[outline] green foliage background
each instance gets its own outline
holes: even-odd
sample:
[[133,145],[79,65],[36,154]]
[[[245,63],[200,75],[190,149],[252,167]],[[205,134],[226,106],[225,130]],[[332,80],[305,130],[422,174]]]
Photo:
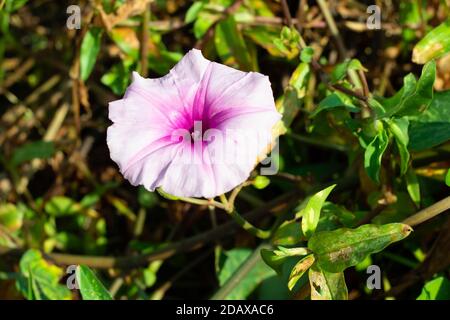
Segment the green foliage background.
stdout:
[[[446,1],[376,1],[381,11],[380,28],[373,30],[368,24],[370,1],[186,0],[79,0],[80,29],[70,29],[66,24],[78,11],[63,1],[0,0],[0,299],[248,299],[450,299],[450,219],[445,213],[450,207],[450,4]],[[273,134],[279,137],[280,155],[277,175],[261,176],[255,169],[248,182],[213,203],[203,199],[178,199],[164,193],[154,193],[128,185],[110,159],[106,144],[107,102],[120,98],[129,84],[132,70],[149,77],[163,76],[192,47],[200,48],[205,57],[244,71],[257,71],[270,76],[278,110],[284,115]],[[381,268],[381,288],[371,290],[367,285],[367,267],[374,264]]]

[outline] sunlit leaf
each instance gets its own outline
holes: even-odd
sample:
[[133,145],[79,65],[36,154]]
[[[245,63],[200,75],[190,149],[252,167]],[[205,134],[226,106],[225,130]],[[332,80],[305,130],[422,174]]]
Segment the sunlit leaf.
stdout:
[[303,62],[307,63],[311,63],[311,62],[313,58],[314,53],[314,49],[311,47],[306,47],[302,49],[300,55],[300,60]]
[[9,203],[5,203],[7,204],[0,204],[0,224],[12,232],[19,230],[22,226],[23,222],[23,217],[24,215],[22,210],[21,210],[13,204]]
[[306,205],[301,211],[298,215],[302,217],[302,231],[305,236],[309,238],[315,231],[317,227],[319,220],[322,207],[326,199],[330,193],[336,185],[332,185],[324,189],[311,196],[307,201]]
[[97,59],[97,56],[100,50],[101,41],[103,32],[103,29],[98,27],[93,27],[88,30],[85,35],[83,39],[81,44],[80,55],[80,76],[83,81],[87,80],[92,71],[94,66]]
[[331,273],[321,269],[316,263],[309,270],[309,278],[311,290],[311,300],[348,300],[348,293],[343,272]]
[[186,23],[190,23],[194,21],[198,16],[199,12],[203,9],[204,5],[204,2],[202,1],[195,1],[189,8],[186,13],[185,17],[185,21]]
[[113,300],[110,294],[94,273],[89,267],[82,265],[76,267],[76,280],[78,284],[80,292],[84,300]]
[[113,92],[114,94],[118,95],[122,95],[125,91],[130,82],[130,71],[131,63],[126,61],[125,62],[121,62],[112,66],[110,70],[102,76],[101,81],[104,85],[108,86]]
[[276,230],[273,236],[272,242],[276,245],[294,245],[301,241],[303,235],[301,229],[301,222],[295,221],[286,221]]
[[253,27],[244,29],[243,33],[246,37],[251,39],[255,43],[265,49],[273,56],[284,57],[284,50],[280,50],[273,42],[279,37],[280,31],[279,27],[263,26],[255,26]]
[[18,287],[21,292],[30,299],[31,298],[41,300],[66,300],[71,298],[70,290],[64,285],[58,284],[64,274],[63,270],[60,268],[47,262],[39,251],[32,249],[30,249],[23,255],[20,261],[20,271],[22,276],[18,279],[17,284]]
[[216,27],[214,42],[218,54],[223,62],[228,65],[238,67],[242,70],[250,71],[254,69],[252,58],[242,35],[233,17],[232,16],[220,22]]
[[293,73],[290,79],[289,84],[285,91],[284,95],[281,101],[281,106],[280,111],[283,115],[282,120],[285,128],[289,128],[298,113],[303,105],[304,99],[306,92],[306,88],[308,81],[310,73],[310,68],[308,64],[304,63],[300,63]]
[[197,39],[201,39],[209,29],[216,21],[220,19],[220,15],[218,14],[206,12],[201,12],[196,20],[195,20],[193,28],[194,34]]
[[261,256],[264,262],[273,269],[280,275],[282,271],[282,266],[286,259],[290,257],[297,256],[306,256],[310,251],[305,248],[300,247],[298,248],[285,248],[280,246],[275,250],[261,249]]
[[441,56],[450,51],[450,20],[447,20],[426,34],[424,38],[419,41],[414,48],[412,58],[413,62],[420,64],[426,63],[432,59],[437,58]]
[[422,289],[422,291],[416,300],[450,300],[450,281],[446,277],[440,276],[426,283]]
[[75,214],[81,209],[79,204],[67,197],[63,196],[54,196],[50,200],[46,202],[44,209],[47,214],[57,217]]
[[316,232],[310,239],[308,243],[308,248],[313,252],[320,267],[329,272],[341,272],[347,268],[355,265],[364,260],[367,255],[381,251],[390,244],[401,240],[408,236],[412,230],[409,226],[399,223],[393,223],[384,225],[375,225],[367,224],[354,229],[343,228],[331,231]]
[[[11,13],[18,10],[25,5],[28,1],[29,0],[6,0],[5,7],[5,11]],[[1,0],[0,2],[1,4]]]
[[355,70],[368,71],[363,66],[359,60],[355,59],[347,59],[347,60],[337,65],[334,69],[331,75],[331,78],[332,82],[338,82],[338,81],[343,79],[346,75],[349,70]]
[[408,74],[404,79],[404,84],[401,90],[391,98],[382,100],[382,103],[386,110],[384,117],[389,117],[394,115],[399,117],[406,116],[414,116],[419,115],[427,109],[432,101],[433,97],[433,87],[436,76],[436,65],[435,61],[431,61],[424,65],[419,80],[416,80],[413,74]]
[[350,112],[359,112],[360,108],[355,105],[350,97],[344,94],[339,92],[335,92],[327,96],[319,103],[317,107],[314,111],[310,116],[311,117],[315,116],[322,111],[327,110],[333,109],[338,107],[342,107],[346,108]]
[[288,286],[289,290],[292,290],[298,281],[303,275],[311,266],[314,262],[315,260],[314,255],[311,254],[301,259],[294,267],[291,272],[290,277],[289,275]]

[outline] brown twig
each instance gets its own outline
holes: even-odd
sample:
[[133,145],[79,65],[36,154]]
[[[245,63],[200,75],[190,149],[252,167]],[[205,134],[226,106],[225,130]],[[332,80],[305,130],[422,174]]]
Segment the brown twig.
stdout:
[[288,26],[292,28],[294,26],[291,14],[286,0],[281,0],[282,9],[287,22]]
[[352,96],[362,101],[366,102],[368,101],[368,97],[358,92],[347,88],[341,85],[337,84],[328,84],[328,86],[331,90],[335,90],[340,91],[344,93]]
[[331,13],[325,0],[317,0],[317,2],[321,10],[329,28],[331,33],[337,44],[338,50],[341,57],[343,59],[347,58],[347,51],[345,47],[344,43]]

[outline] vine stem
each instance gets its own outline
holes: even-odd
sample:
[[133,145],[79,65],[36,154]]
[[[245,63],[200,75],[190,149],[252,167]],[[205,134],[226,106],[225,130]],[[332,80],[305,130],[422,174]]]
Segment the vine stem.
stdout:
[[261,239],[265,239],[269,238],[271,234],[271,230],[263,230],[256,227],[246,220],[235,210],[227,211],[227,213],[233,218],[235,222],[241,226],[242,228],[254,236],[259,238]]
[[225,206],[223,204],[212,199],[207,199],[209,200],[203,199],[194,198],[186,197],[178,197],[178,200],[189,203],[199,205],[212,206],[225,210]]
[[414,226],[422,223],[432,218],[449,209],[450,209],[450,196],[447,197],[426,208],[418,212],[412,216],[404,220],[403,223],[408,225],[410,226]]
[[231,194],[228,200],[225,195],[221,195],[220,198],[225,209],[225,210],[235,222],[252,235],[261,239],[266,239],[271,236],[272,230],[263,230],[256,227],[248,221],[243,217],[235,210],[234,205],[235,200],[239,193],[245,185],[244,183],[235,188],[231,193]]

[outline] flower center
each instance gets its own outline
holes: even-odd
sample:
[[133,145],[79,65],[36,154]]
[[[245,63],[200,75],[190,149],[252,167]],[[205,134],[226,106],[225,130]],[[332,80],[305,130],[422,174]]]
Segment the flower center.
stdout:
[[199,120],[195,120],[193,124],[189,130],[189,133],[193,142],[196,141],[200,141],[204,140],[205,136],[205,133],[210,129],[208,121]]

